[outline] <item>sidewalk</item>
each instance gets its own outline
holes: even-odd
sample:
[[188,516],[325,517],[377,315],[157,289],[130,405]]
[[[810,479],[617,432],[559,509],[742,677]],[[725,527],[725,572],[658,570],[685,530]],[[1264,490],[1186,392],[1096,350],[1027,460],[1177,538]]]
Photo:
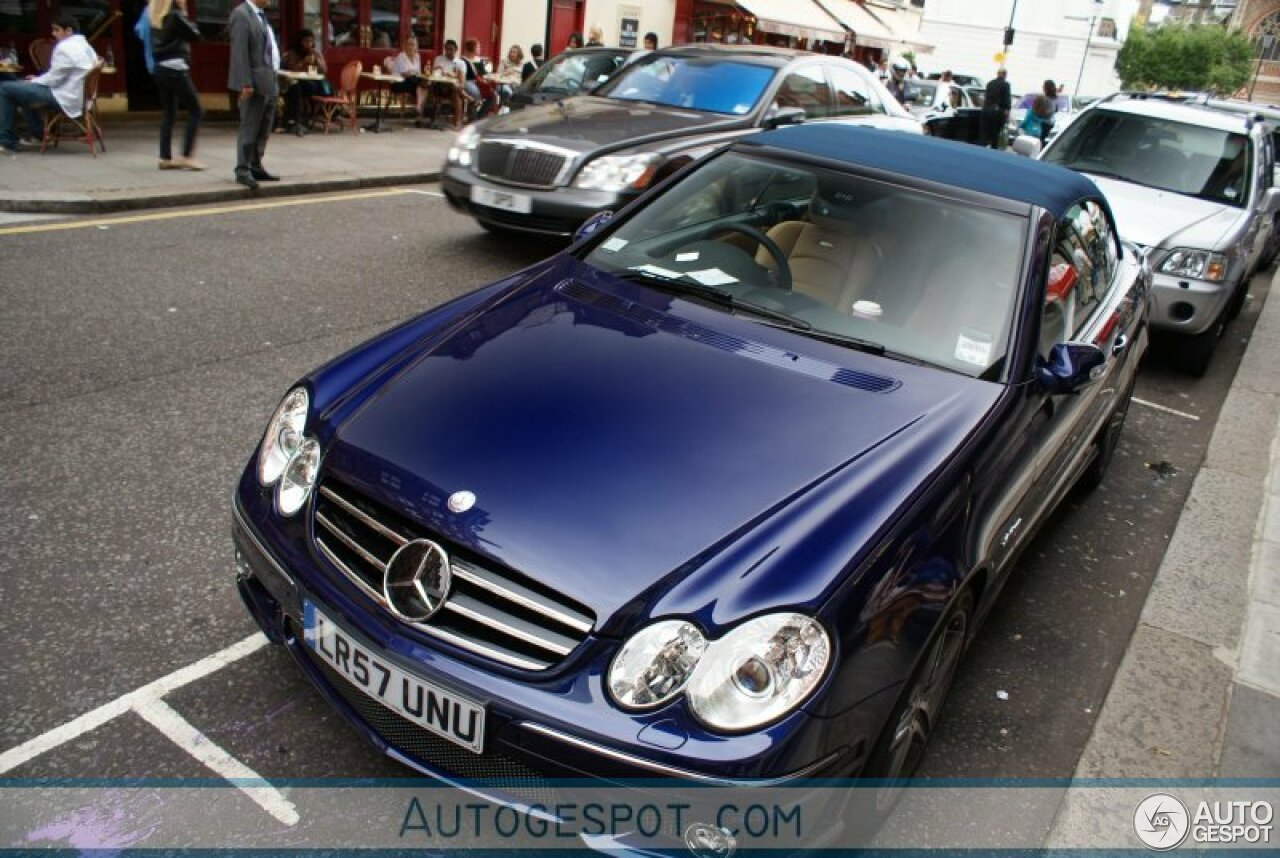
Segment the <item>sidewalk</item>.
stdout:
[[[395,132],[379,134],[344,131],[317,133],[301,138],[279,132],[271,137],[264,160],[267,169],[281,176],[282,182],[264,183],[256,193],[233,182],[236,123],[227,119],[207,122],[199,130],[197,158],[210,168],[203,173],[158,170],[158,120],[105,117],[106,152],[92,158],[85,144],[65,141],[43,155],[37,152],[0,157],[0,211],[35,213],[95,213],[351,189],[436,180],[455,131],[416,129],[411,124],[392,117],[387,123]],[[181,149],[182,122],[174,130],[175,153]]]
[[[1274,359],[1280,352],[1280,297],[1272,290],[1261,313],[1216,424],[1212,439],[1126,652],[1075,772],[1075,778],[1280,778],[1280,378]],[[1061,808],[1046,845],[1052,848],[1085,842],[1108,809],[1106,790],[1075,790]],[[1280,270],[1273,277],[1271,290],[1280,285]]]

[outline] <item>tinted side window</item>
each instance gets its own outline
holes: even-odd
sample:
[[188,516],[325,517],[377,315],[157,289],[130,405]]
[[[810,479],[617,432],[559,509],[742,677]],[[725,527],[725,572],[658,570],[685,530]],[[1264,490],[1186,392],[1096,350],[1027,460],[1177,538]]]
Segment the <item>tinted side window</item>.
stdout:
[[807,120],[830,117],[831,111],[831,95],[822,66],[812,65],[795,70],[787,75],[779,89],[776,99],[778,107],[798,107],[805,110]]
[[849,116],[885,113],[884,107],[867,82],[854,71],[840,66],[834,66],[829,69],[833,86],[835,101],[834,116]]

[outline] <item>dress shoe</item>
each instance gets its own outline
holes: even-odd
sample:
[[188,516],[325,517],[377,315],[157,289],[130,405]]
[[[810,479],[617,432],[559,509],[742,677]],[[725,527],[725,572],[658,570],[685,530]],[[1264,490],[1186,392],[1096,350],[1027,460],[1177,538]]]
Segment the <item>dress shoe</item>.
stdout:
[[184,157],[173,160],[174,168],[191,171],[203,171],[207,169],[206,165],[192,158]]
[[250,173],[253,179],[260,181],[272,182],[279,181],[280,177],[270,173],[264,169],[260,168],[256,169],[251,169]]
[[161,159],[158,163],[158,170],[169,170],[178,169],[178,165],[171,159]]
[[258,189],[259,185],[258,181],[251,175],[244,174],[238,174],[234,177],[236,182],[252,190]]

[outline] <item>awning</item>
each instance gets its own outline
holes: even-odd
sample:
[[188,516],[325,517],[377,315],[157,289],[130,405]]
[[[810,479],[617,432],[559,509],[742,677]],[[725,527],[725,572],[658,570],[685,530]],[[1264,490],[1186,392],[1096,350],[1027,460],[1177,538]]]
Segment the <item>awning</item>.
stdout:
[[898,47],[899,43],[890,29],[858,3],[853,0],[816,0],[833,18],[855,36],[856,45],[892,50]]
[[812,0],[737,0],[737,5],[755,16],[757,29],[792,37],[826,41],[843,42],[845,38],[844,32],[833,18],[816,5]]
[[879,5],[867,10],[892,31],[895,41],[895,48],[912,49],[920,53],[931,53],[936,45],[922,40],[919,35],[919,17],[903,7],[886,8]]

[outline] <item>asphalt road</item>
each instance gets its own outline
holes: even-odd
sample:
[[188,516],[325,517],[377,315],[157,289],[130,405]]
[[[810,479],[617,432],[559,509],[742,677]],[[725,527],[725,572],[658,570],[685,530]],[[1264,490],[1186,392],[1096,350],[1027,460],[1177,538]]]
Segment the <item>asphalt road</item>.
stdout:
[[[544,242],[493,238],[449,209],[430,186],[417,188],[110,219],[65,230],[23,233],[0,223],[0,367],[0,485],[6,502],[0,516],[0,632],[7,656],[0,661],[0,753],[249,636],[255,629],[234,591],[228,526],[230,489],[282,393],[302,373],[391,324],[537,260],[552,249]],[[924,774],[942,777],[1066,777],[1073,771],[1173,529],[1266,289],[1267,278],[1257,277],[1250,305],[1232,326],[1207,377],[1193,381],[1168,368],[1157,347],[1141,377],[1123,440],[1104,487],[1091,495],[1075,494],[1035,539],[962,667],[944,722],[925,761]],[[168,705],[238,760],[265,777],[402,777],[412,773],[379,756],[324,707],[282,652],[266,648],[167,695]],[[23,761],[8,776],[116,777],[209,776],[207,768],[130,711]]]

